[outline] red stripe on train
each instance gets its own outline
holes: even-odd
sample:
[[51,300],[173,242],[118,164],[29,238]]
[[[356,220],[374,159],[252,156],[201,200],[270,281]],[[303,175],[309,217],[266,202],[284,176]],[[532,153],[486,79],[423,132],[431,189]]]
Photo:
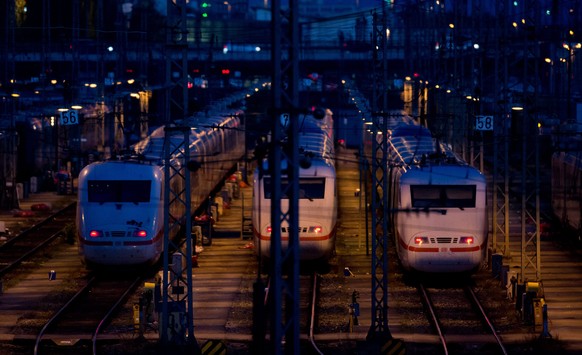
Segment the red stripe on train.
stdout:
[[[415,252],[439,252],[440,249],[437,247],[422,247],[410,246],[405,243],[401,238],[398,238],[399,244],[404,248],[410,251]],[[454,252],[475,252],[480,250],[483,248],[480,246],[473,246],[469,247],[450,247],[447,251]]]
[[103,241],[99,240],[87,239],[80,238],[80,243],[85,245],[94,246],[113,246],[114,242],[123,242],[123,246],[136,246],[151,245],[156,243],[163,237],[163,233],[159,233],[154,239],[131,241],[116,240],[114,241]]
[[[335,233],[337,225],[335,225],[331,234],[315,237],[299,237],[299,241],[322,241],[331,239],[334,234],[335,236]],[[257,230],[255,230],[255,235],[256,237],[257,235],[260,240],[268,241],[272,240],[270,235],[263,235],[259,234]],[[287,241],[290,239],[287,237],[282,236],[281,239],[283,241]]]

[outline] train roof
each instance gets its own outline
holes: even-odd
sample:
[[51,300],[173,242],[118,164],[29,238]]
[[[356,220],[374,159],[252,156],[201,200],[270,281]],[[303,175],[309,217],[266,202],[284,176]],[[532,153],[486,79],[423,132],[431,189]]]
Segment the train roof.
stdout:
[[420,125],[406,124],[398,124],[391,132],[391,138],[398,137],[432,137],[431,132],[425,127]]
[[486,184],[486,177],[477,169],[467,164],[451,164],[435,165],[430,164],[426,165],[420,165],[414,166],[403,174],[400,179],[401,183],[412,184],[424,184],[428,183],[438,185],[456,184],[463,183]]
[[392,162],[397,165],[409,165],[417,163],[423,156],[425,157],[434,154],[437,150],[436,144],[432,137],[424,135],[418,136],[397,136],[389,137],[389,144],[390,158]]
[[326,114],[323,119],[317,119],[311,114],[305,116],[303,120],[300,122],[298,142],[300,151],[309,152],[314,158],[333,159],[334,157],[334,149],[333,120],[331,110],[327,109]]
[[394,128],[388,131],[389,138],[388,139],[391,163],[397,166],[407,167],[414,165],[425,165],[430,164],[434,165],[443,164],[454,164],[461,165],[466,164],[450,148],[434,139],[429,129],[411,120],[405,118],[401,121],[396,123]]
[[[321,161],[321,164],[335,166],[335,152],[333,128],[333,119],[331,110],[325,109],[325,116],[321,119],[317,119],[311,114],[302,115],[299,122],[298,143],[299,153],[309,157],[313,161]],[[263,168],[267,169],[268,160],[266,158],[263,163]]]
[[[194,116],[180,122],[180,126],[190,127],[189,143],[191,152],[194,153],[206,154],[210,152],[203,152],[203,145],[222,129],[238,129],[240,125],[240,120],[239,116],[242,115],[242,111],[234,111],[229,115],[216,116],[210,117]],[[132,147],[135,153],[141,156],[147,160],[156,160],[161,161],[163,157],[164,142],[166,134],[165,125],[157,128],[147,137],[143,140],[137,143]],[[170,137],[171,145],[175,147],[180,146],[183,141],[183,135],[175,135]]]
[[299,128],[299,133],[315,133],[319,134],[323,133],[333,140],[334,137],[333,132],[333,120],[331,116],[331,111],[327,110],[329,114],[324,117],[323,119],[319,120],[315,118],[311,114],[307,115],[300,121]]
[[310,152],[314,157],[332,159],[334,156],[334,149],[333,142],[327,136],[319,134],[310,133],[308,134],[301,134],[299,137],[299,149],[305,152]]

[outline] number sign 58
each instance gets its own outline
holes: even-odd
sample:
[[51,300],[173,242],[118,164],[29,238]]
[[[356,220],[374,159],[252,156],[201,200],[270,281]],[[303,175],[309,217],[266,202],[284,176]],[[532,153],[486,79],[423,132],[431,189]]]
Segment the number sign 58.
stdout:
[[476,130],[493,130],[494,124],[493,120],[493,116],[476,116],[475,127]]

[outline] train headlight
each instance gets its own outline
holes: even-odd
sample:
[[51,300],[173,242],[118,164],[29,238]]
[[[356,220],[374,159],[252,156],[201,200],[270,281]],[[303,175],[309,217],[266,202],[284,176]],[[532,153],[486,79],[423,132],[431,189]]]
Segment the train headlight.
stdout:
[[134,230],[133,236],[136,237],[147,237],[147,231],[143,230],[136,230],[135,232]]
[[460,243],[463,244],[473,244],[474,242],[474,238],[470,236],[460,237]]
[[89,236],[93,238],[101,237],[103,236],[103,232],[99,230],[92,230],[89,232]]
[[321,226],[313,226],[309,227],[309,233],[322,233],[323,229]]
[[414,244],[420,245],[423,244],[428,244],[429,240],[428,237],[415,237],[414,240]]

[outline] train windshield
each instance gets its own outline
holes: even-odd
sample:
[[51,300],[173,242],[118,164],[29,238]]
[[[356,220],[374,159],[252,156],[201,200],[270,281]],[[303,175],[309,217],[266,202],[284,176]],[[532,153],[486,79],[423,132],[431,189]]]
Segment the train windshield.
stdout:
[[412,208],[470,208],[476,206],[476,185],[410,185],[411,192],[412,204]]
[[88,201],[98,203],[112,202],[117,203],[143,203],[150,202],[151,181],[147,180],[88,180]]
[[[299,199],[307,199],[311,200],[318,199],[323,199],[325,195],[325,178],[299,178]],[[271,177],[264,177],[264,193],[265,199],[271,199]],[[289,197],[286,193],[289,186],[289,182],[287,178],[282,178],[281,183],[281,190],[283,193],[281,197],[283,199],[288,199]]]

